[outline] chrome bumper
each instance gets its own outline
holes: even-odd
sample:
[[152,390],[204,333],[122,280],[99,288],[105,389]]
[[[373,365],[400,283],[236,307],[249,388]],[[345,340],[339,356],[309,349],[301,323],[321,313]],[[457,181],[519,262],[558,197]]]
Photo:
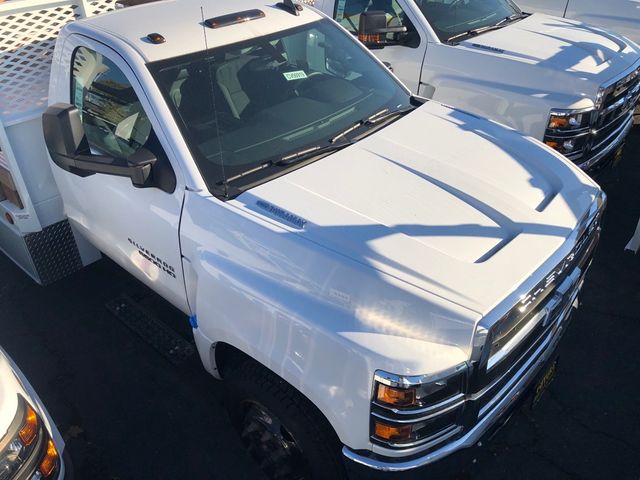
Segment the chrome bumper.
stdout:
[[543,368],[555,354],[558,345],[569,323],[570,317],[578,298],[581,289],[577,289],[573,294],[567,308],[562,314],[563,320],[558,323],[555,329],[539,347],[526,363],[522,366],[514,376],[509,386],[510,392],[464,436],[446,445],[423,456],[404,461],[395,459],[385,459],[379,456],[368,456],[357,453],[345,446],[342,451],[344,456],[351,461],[374,470],[389,472],[401,472],[427,466],[461,450],[472,447],[479,443],[481,439],[509,413],[519,400],[528,393],[528,389]]

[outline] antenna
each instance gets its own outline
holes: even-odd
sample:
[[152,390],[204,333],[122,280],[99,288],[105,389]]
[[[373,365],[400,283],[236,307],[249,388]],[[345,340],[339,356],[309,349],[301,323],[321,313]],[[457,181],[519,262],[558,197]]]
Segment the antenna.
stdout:
[[283,1],[277,4],[276,6],[293,14],[297,16],[301,15],[300,14],[300,11],[304,10],[303,9],[302,5],[293,2],[293,0],[283,0]]
[[205,65],[207,69],[209,80],[211,98],[214,112],[214,119],[216,127],[216,134],[218,141],[218,145],[221,167],[223,180],[222,182],[224,190],[224,196],[228,198],[228,190],[226,173],[225,169],[221,138],[220,133],[214,87],[213,83],[213,79],[209,62],[209,50],[206,31],[206,21],[204,15],[203,6],[200,7],[201,12],[202,24],[205,48]]

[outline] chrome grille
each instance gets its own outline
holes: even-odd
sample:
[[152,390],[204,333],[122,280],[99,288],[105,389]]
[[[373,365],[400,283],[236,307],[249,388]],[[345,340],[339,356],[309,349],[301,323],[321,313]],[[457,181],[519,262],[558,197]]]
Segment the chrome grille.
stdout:
[[492,326],[488,335],[488,348],[484,358],[480,363],[472,381],[472,391],[477,392],[479,411],[480,416],[501,399],[501,394],[505,386],[509,384],[513,376],[538,350],[566,319],[578,294],[591,261],[600,236],[601,212],[586,225],[571,253],[548,275],[506,315]]
[[602,87],[598,95],[597,110],[592,113],[589,132],[581,135],[583,148],[574,154],[568,154],[567,157],[583,169],[589,169],[595,166],[604,156],[612,150],[612,146],[621,144],[625,134],[631,126],[633,119],[633,111],[640,100],[640,68],[636,67],[634,71],[615,82],[607,86]]
[[[440,379],[456,379],[458,394],[451,396],[445,395],[440,403],[417,409],[388,406],[378,403],[374,389],[370,415],[371,442],[384,449],[402,451],[403,461],[441,450],[447,445],[462,441],[494,416],[504,416],[506,411],[499,409],[513,404],[553,354],[569,322],[570,315],[576,302],[600,236],[600,225],[606,199],[602,193],[595,201],[589,215],[581,224],[574,247],[568,255],[526,295],[510,305],[509,313],[497,322],[479,325],[474,339],[471,360],[453,370]],[[376,438],[375,425],[379,423],[397,427],[420,424],[420,438],[397,443]],[[402,382],[394,375],[380,376],[376,373],[376,382],[397,388]],[[403,381],[411,386],[425,383],[421,377],[403,377]]]

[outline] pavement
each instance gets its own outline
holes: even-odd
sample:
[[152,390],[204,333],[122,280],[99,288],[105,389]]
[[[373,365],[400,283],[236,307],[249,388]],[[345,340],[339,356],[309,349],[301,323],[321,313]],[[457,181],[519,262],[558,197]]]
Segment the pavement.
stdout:
[[[105,306],[124,292],[151,315],[188,340],[192,339],[187,319],[109,260],[103,260],[48,288],[36,285],[4,256],[0,255],[0,342],[32,382],[65,437],[77,480],[180,479],[259,479],[263,478],[245,453],[223,407],[224,384],[215,381],[202,369],[196,354],[176,366],[114,316]],[[452,477],[463,479],[640,479],[640,392],[638,366],[640,338],[640,257],[623,250],[635,230],[640,213],[640,126],[631,134],[621,166],[599,179],[610,197],[603,237],[585,287],[583,303],[562,343],[558,375],[535,410],[521,409],[489,443],[478,450],[475,463]]]

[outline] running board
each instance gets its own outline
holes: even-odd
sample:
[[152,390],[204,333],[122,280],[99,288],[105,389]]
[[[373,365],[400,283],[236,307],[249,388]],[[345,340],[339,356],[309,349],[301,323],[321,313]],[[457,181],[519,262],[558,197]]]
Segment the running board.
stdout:
[[161,321],[156,318],[125,293],[106,303],[106,308],[116,317],[172,363],[177,366],[190,358],[195,352],[194,346]]

